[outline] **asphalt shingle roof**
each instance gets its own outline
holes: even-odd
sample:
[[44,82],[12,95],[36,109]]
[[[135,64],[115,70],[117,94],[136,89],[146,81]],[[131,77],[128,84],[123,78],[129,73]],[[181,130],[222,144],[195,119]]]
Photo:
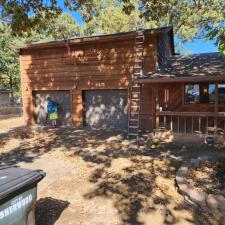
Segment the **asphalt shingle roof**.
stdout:
[[154,79],[155,78],[181,78],[190,77],[221,76],[225,76],[225,57],[223,57],[220,53],[216,52],[214,53],[210,53],[196,54],[183,56],[179,55],[175,55],[169,58],[166,64],[161,68],[157,71],[153,73],[148,75],[148,78]]

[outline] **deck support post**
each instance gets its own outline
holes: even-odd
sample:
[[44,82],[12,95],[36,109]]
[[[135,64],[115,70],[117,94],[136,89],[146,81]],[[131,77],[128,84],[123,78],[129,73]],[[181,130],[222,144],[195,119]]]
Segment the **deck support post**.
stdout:
[[218,112],[218,80],[215,84],[215,98],[214,113],[214,129],[215,133],[217,131],[218,123],[218,116],[217,118]]
[[178,133],[180,133],[180,126],[179,121],[180,119],[178,115],[178,126],[177,130],[178,128]]
[[201,133],[201,117],[199,117],[199,133]]
[[170,128],[172,132],[173,130],[173,119],[171,115]]
[[157,90],[155,90],[156,99],[155,97],[156,106],[156,114],[157,112],[156,119],[156,130],[160,129],[159,128],[159,114],[158,116],[159,108],[159,95],[158,91],[159,93],[158,87]]

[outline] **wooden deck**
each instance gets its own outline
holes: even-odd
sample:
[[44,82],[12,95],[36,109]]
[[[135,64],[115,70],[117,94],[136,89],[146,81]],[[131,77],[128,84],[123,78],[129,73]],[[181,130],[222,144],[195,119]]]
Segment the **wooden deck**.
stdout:
[[225,113],[223,112],[189,112],[167,111],[162,111],[160,112],[156,112],[156,130],[164,129],[179,133],[200,133],[205,134],[219,132],[225,134]]

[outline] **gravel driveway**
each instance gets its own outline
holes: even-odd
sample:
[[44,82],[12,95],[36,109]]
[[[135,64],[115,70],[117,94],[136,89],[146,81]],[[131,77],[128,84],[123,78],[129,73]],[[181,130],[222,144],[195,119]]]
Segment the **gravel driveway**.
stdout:
[[38,191],[38,200],[36,213],[37,225],[116,225],[132,224],[136,225],[173,224],[185,225],[198,224],[218,225],[224,222],[224,215],[209,214],[202,208],[197,208],[185,202],[182,196],[177,193],[174,180],[176,171],[180,165],[191,157],[196,157],[200,155],[224,156],[224,149],[216,148],[210,148],[206,146],[180,146],[173,144],[149,143],[144,136],[138,144],[133,140],[126,140],[124,132],[116,130],[106,130],[76,129],[64,129],[22,130],[0,139],[0,160],[2,164],[17,164],[29,168],[41,168],[47,172],[46,178],[40,183]]

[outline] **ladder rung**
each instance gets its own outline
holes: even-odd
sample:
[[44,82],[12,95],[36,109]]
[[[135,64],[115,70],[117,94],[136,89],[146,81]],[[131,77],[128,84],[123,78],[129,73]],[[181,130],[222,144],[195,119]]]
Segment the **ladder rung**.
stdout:
[[129,124],[132,126],[137,126],[134,124],[138,124],[138,120],[134,121],[129,121]]
[[135,105],[137,106],[133,105],[129,106],[132,108],[136,108],[134,107],[139,108],[140,106]]
[[135,113],[135,115],[139,113],[137,112],[131,112],[131,115],[134,115]]
[[142,34],[140,34],[136,36],[136,38],[140,38],[143,37],[144,39],[144,35]]
[[138,119],[129,119],[129,121],[138,121]]
[[142,87],[140,86],[131,86],[132,90],[133,89],[137,88],[135,89],[139,88],[138,89]]
[[140,99],[136,99],[132,98],[131,101],[140,101]]
[[144,36],[144,29],[140,30],[137,30],[136,32],[137,36],[139,34],[143,34]]
[[127,135],[132,136],[138,136],[140,134],[136,133],[130,133]]
[[140,91],[132,91],[132,95],[134,93],[140,93]]
[[144,42],[140,41],[138,41],[134,43],[137,45],[142,44],[144,44]]
[[129,126],[129,128],[134,129],[138,129],[138,126]]

